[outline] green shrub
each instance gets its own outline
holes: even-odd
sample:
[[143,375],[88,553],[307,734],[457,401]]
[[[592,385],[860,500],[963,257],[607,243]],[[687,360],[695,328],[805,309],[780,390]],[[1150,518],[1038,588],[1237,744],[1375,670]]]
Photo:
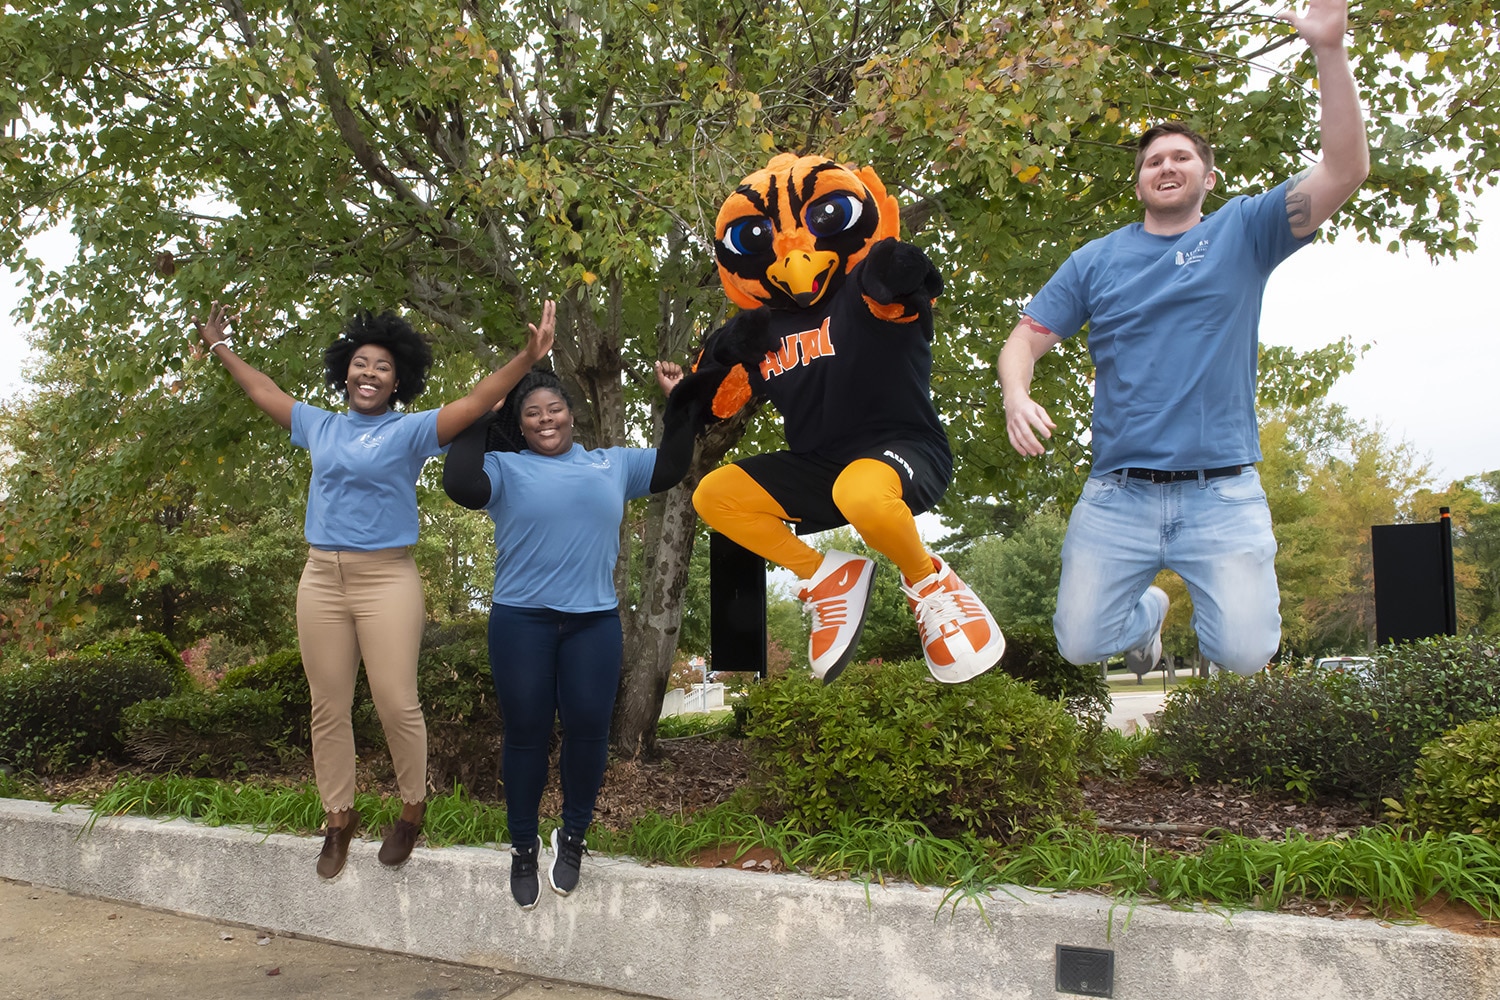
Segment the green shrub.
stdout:
[[1406,788],[1405,801],[1399,806],[1391,799],[1395,818],[1404,818],[1420,829],[1446,833],[1470,833],[1500,842],[1500,716],[1461,725],[1423,748],[1412,779]]
[[[279,699],[282,728],[278,741],[287,745],[305,750],[311,748],[311,696],[299,650],[287,649],[267,656],[255,662],[228,670],[219,681],[216,690],[225,693],[241,690],[275,693]],[[369,694],[368,683],[361,668],[356,684],[352,711],[356,746],[366,751],[383,747],[383,734]]]
[[1096,664],[1075,665],[1064,659],[1058,651],[1055,635],[1051,630],[1027,626],[1014,626],[1005,630],[1006,646],[998,668],[1011,676],[1029,683],[1043,697],[1064,700],[1073,714],[1082,720],[1087,720],[1095,731],[1102,729],[1104,718],[1110,708],[1110,693],[1107,682]]
[[140,702],[126,708],[122,714],[122,741],[132,756],[149,768],[221,776],[251,766],[278,761],[284,727],[280,694],[273,690],[263,691],[241,688],[228,691],[192,691],[166,698]]
[[1367,723],[1356,733],[1357,714],[1347,709],[1361,695],[1357,680],[1343,675],[1263,671],[1246,678],[1225,672],[1209,679],[1190,681],[1170,692],[1154,725],[1157,736],[1156,756],[1172,772],[1192,780],[1231,781],[1293,791],[1308,797],[1319,791],[1358,790],[1370,795],[1371,789],[1360,786],[1360,775],[1348,772],[1349,743],[1364,744],[1370,735]]
[[122,760],[125,752],[118,736],[122,711],[129,705],[187,690],[192,680],[167,640],[152,633],[136,634],[88,646],[74,654],[11,669],[0,675],[0,760],[18,769],[46,773],[63,771],[98,757]]
[[1048,822],[1076,808],[1079,801],[1077,760],[1078,728],[1059,703],[1042,697],[1017,680],[995,670],[958,686],[934,683],[920,662],[852,666],[830,687],[799,672],[758,685],[748,697],[746,730],[766,799],[809,830],[868,817],[920,821],[939,834],[961,830],[1004,837]]
[[418,669],[418,688],[428,732],[429,779],[436,788],[451,788],[457,783],[483,797],[499,793],[502,732],[489,665],[486,618],[478,617],[427,627]]
[[1206,682],[1192,681],[1172,692],[1157,720],[1157,755],[1169,769],[1190,779],[1223,780],[1287,789],[1301,794],[1338,793],[1372,801],[1397,793],[1409,776],[1423,746],[1454,726],[1500,713],[1500,657],[1494,644],[1471,638],[1441,638],[1380,649],[1368,678],[1302,669],[1262,672],[1247,678],[1223,674]]

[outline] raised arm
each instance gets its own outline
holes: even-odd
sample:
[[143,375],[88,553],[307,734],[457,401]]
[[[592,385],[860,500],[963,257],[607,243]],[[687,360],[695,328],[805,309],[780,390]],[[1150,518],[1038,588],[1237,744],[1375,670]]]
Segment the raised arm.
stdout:
[[278,387],[274,381],[234,353],[227,328],[236,317],[230,317],[222,304],[214,300],[206,322],[199,323],[196,317],[191,318],[199,338],[206,346],[208,352],[216,356],[255,405],[268,415],[284,429],[290,430],[295,400]]
[[1043,407],[1032,399],[1029,393],[1036,361],[1063,339],[1024,315],[1004,344],[997,363],[1009,439],[1014,448],[1023,455],[1038,456],[1045,454],[1045,447],[1037,437],[1049,438],[1056,425]]
[[498,404],[529,370],[549,352],[553,344],[555,325],[555,302],[548,300],[544,303],[540,324],[528,324],[528,339],[525,347],[504,366],[482,379],[464,397],[446,404],[439,411],[436,427],[439,445],[448,445],[465,429]]
[[1311,168],[1291,179],[1287,190],[1286,207],[1293,234],[1299,238],[1310,235],[1343,204],[1369,175],[1369,146],[1358,95],[1344,42],[1347,29],[1347,0],[1311,0],[1305,16],[1288,13],[1278,16],[1293,25],[1312,50],[1317,64],[1321,109],[1320,132],[1321,160]]
[[482,509],[488,504],[492,490],[492,484],[484,469],[484,458],[489,428],[498,414],[491,412],[472,423],[455,437],[445,459],[443,477],[444,490],[454,502],[471,509]]
[[666,362],[656,362],[655,371],[657,381],[668,401],[663,420],[664,426],[662,438],[657,447],[656,459],[649,487],[650,492],[657,493],[670,489],[682,480],[691,466],[696,434],[696,426],[689,406],[673,403],[673,392],[684,376],[682,368],[677,364]]

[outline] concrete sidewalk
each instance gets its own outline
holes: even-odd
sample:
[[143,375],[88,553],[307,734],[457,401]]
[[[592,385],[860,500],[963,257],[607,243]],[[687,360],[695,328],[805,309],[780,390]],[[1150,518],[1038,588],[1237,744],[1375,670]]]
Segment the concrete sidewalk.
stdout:
[[1106,715],[1106,725],[1127,734],[1149,727],[1148,715],[1159,712],[1166,699],[1166,694],[1158,688],[1154,690],[1145,686],[1142,690],[1126,692],[1116,691],[1111,693],[1111,707]]
[[[328,883],[309,876],[319,840],[129,817],[90,822],[86,810],[0,799],[0,876],[278,932],[673,1000],[1017,1000],[1064,995],[1112,996],[1124,1000],[1379,1000],[1461,1000],[1500,997],[1500,940],[1465,936],[1428,926],[1270,914],[1178,910],[1081,893],[1044,893],[1013,887],[954,902],[940,888],[821,880],[803,876],[645,866],[626,858],[586,857],[583,885],[565,900],[546,892],[535,911],[520,912],[509,899],[506,854],[491,848],[418,848],[404,867],[386,870],[376,859],[377,845],[357,840],[343,875]],[[1061,948],[1091,949],[1090,982],[1100,984],[1106,958],[1113,972],[1108,992],[1060,991]],[[422,988],[408,997],[446,997]]]
[[0,880],[0,1000],[257,1000],[261,998],[316,997],[320,1000],[370,1000],[374,998],[451,998],[461,1000],[626,1000],[627,994],[531,978],[522,975],[288,937],[270,931],[150,910],[127,904],[83,897],[54,889]]

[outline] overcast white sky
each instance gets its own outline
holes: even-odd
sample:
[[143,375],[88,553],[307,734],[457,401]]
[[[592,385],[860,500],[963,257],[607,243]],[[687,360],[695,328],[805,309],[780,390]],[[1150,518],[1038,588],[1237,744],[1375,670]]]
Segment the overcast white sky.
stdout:
[[[1406,440],[1430,460],[1434,485],[1500,467],[1500,434],[1496,430],[1496,376],[1500,369],[1500,315],[1491,298],[1500,282],[1500,190],[1490,190],[1481,197],[1476,215],[1485,220],[1478,238],[1479,250],[1456,260],[1431,264],[1425,257],[1394,254],[1348,237],[1302,249],[1275,272],[1267,289],[1261,331],[1263,341],[1307,350],[1348,335],[1373,347],[1335,387],[1330,398],[1347,406],[1356,418],[1380,425],[1393,440]],[[18,297],[9,273],[0,269],[0,399],[24,390],[21,369],[27,355],[26,334],[9,316]],[[61,235],[36,246],[50,266],[61,266],[72,253],[71,239]]]

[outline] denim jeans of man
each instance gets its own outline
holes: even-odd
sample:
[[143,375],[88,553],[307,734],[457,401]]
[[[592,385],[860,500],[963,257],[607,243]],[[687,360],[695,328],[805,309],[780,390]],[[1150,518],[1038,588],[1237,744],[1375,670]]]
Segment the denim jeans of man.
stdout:
[[1203,655],[1220,666],[1246,675],[1264,667],[1280,643],[1279,595],[1274,566],[1276,547],[1266,497],[1253,466],[1236,475],[1159,484],[1113,472],[1089,478],[1070,519],[1063,548],[1063,564],[1054,626],[1062,656],[1074,663],[1094,662],[1149,643],[1159,625],[1157,603],[1141,599],[1161,568],[1171,569],[1184,579],[1193,603],[1192,623]]

